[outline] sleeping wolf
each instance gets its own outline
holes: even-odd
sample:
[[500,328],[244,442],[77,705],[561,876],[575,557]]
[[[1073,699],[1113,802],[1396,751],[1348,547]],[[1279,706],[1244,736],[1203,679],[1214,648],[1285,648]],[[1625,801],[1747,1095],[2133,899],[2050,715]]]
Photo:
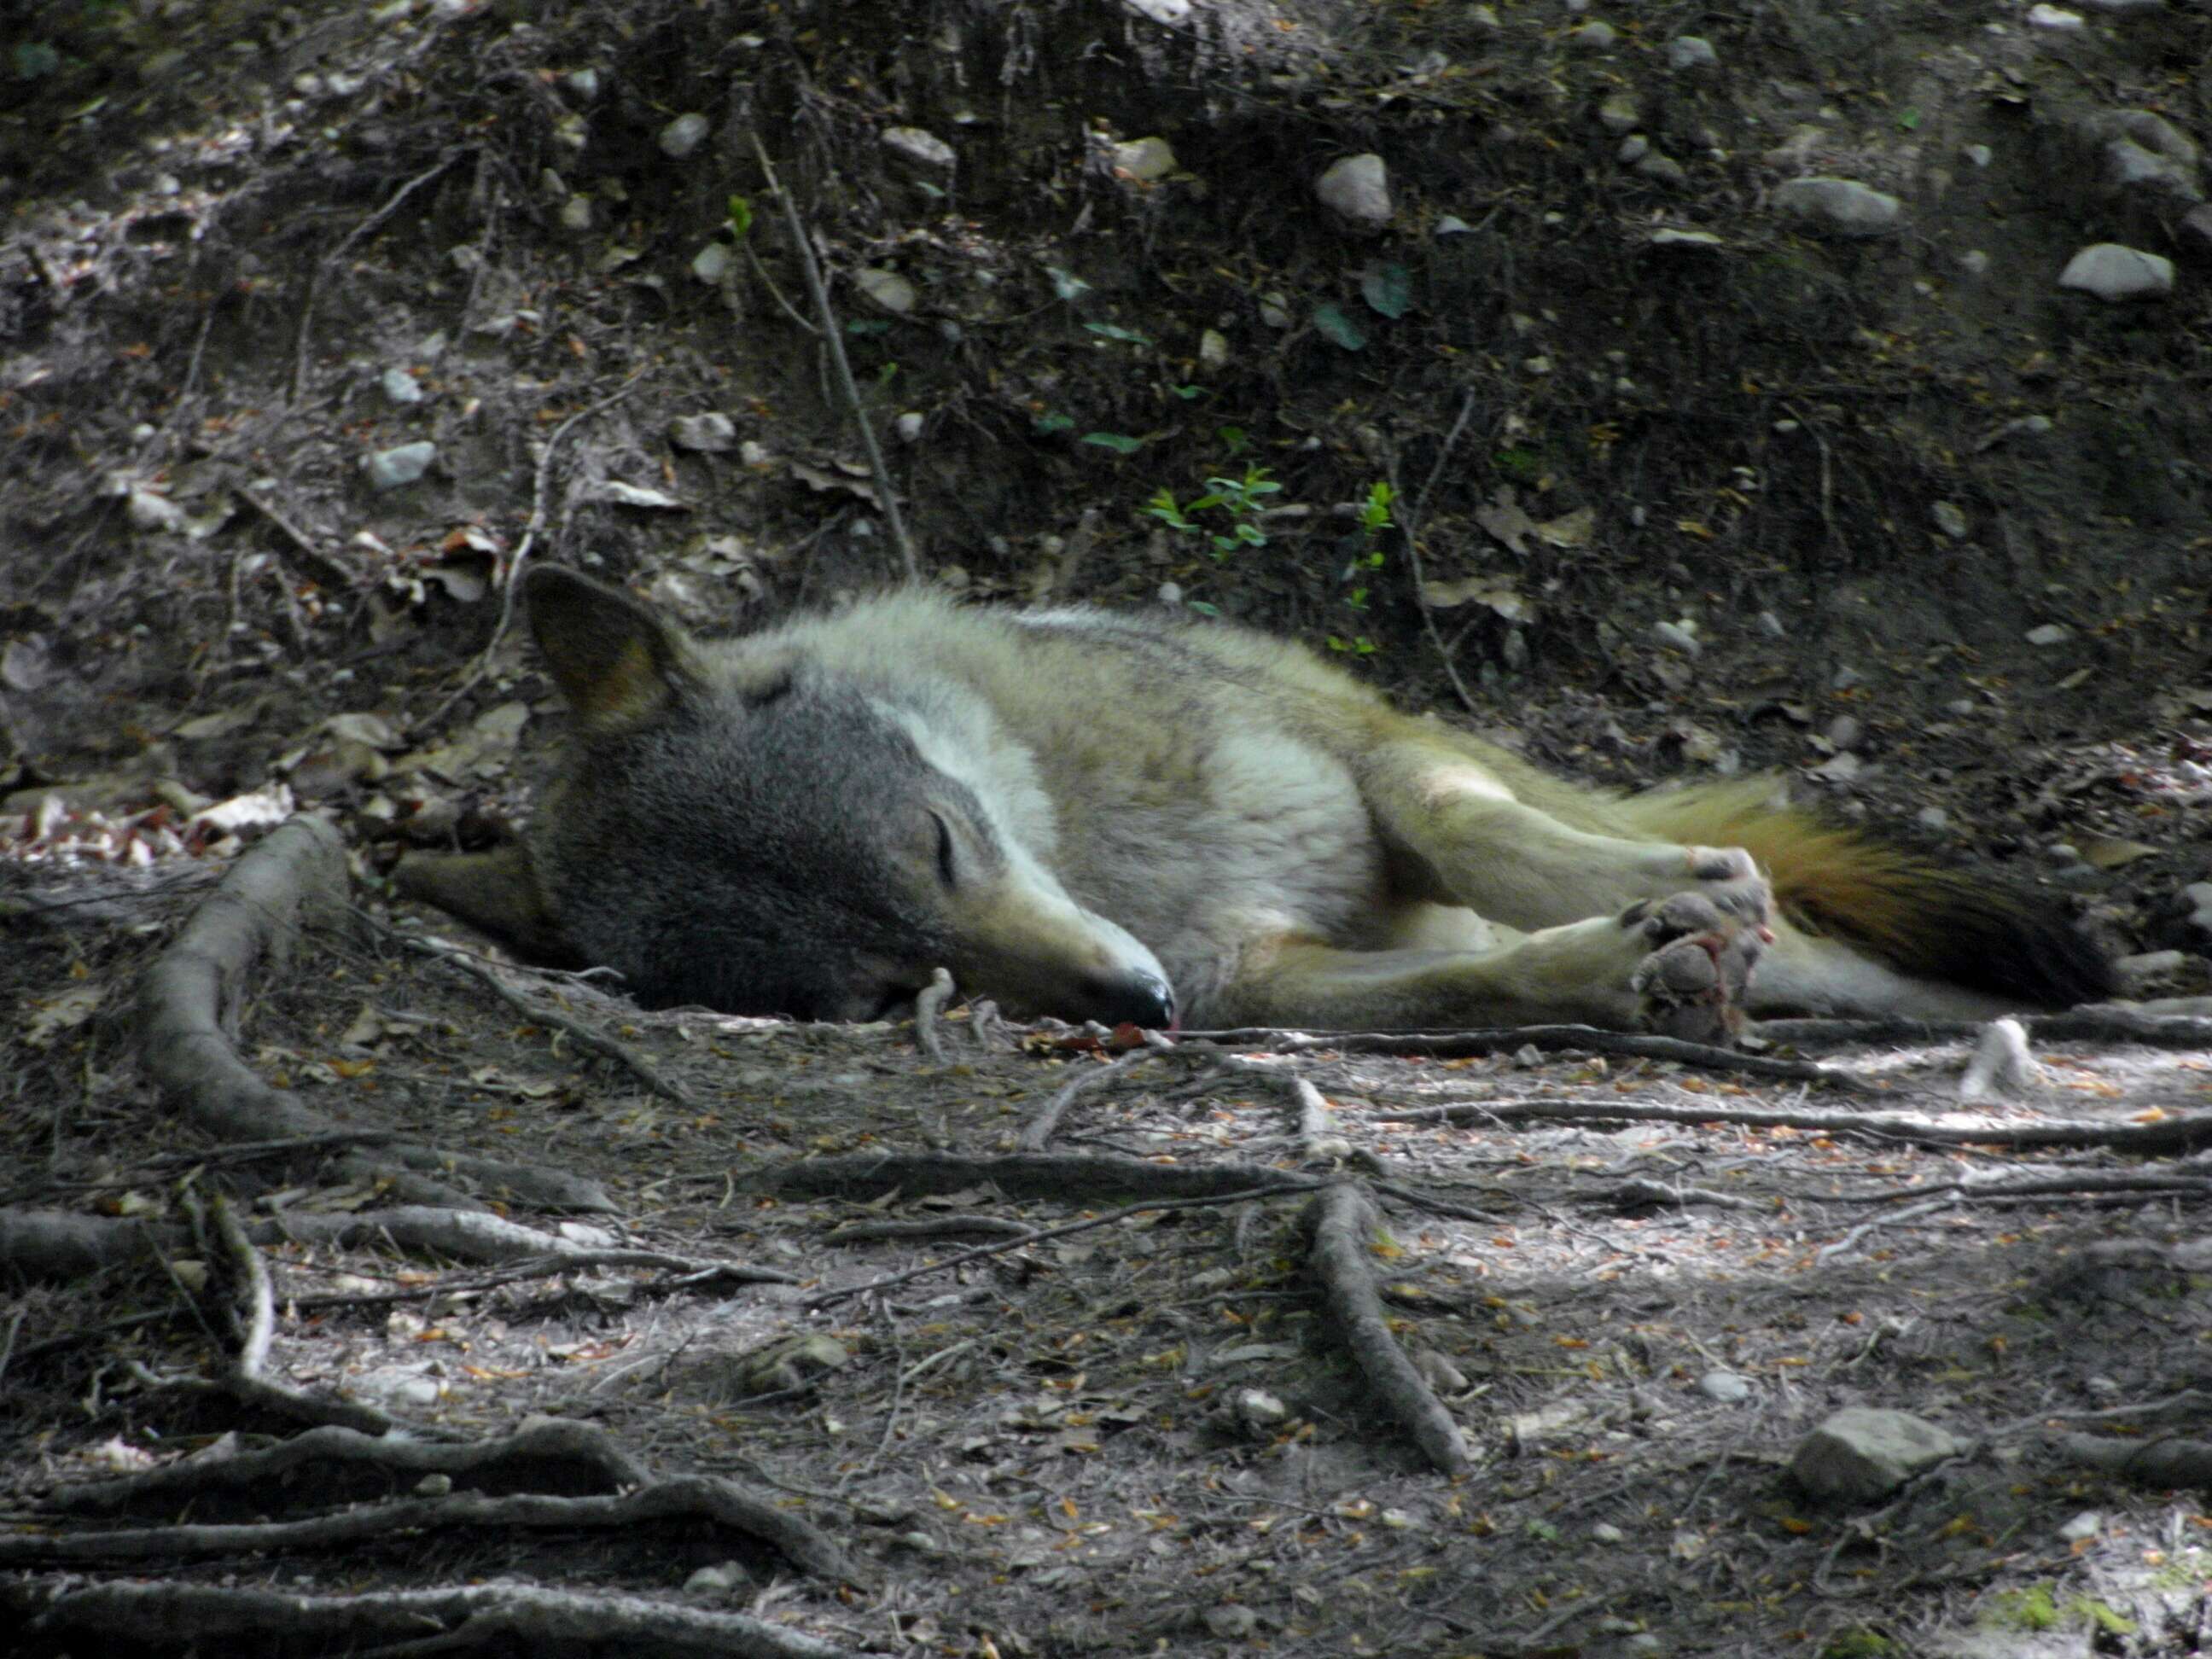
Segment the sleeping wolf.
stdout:
[[1749,1010],[1964,1018],[2098,999],[2112,990],[2108,965],[2056,912],[1850,830],[1770,804],[1771,782],[1743,781],[1624,799],[1572,786],[1436,720],[1411,717],[1298,647],[1225,625],[1077,609],[1011,613],[898,592],[721,645],[696,644],[639,600],[561,569],[537,568],[522,583],[534,635],[575,718],[573,754],[525,842],[481,854],[415,854],[401,865],[400,885],[547,962],[613,966],[645,1002],[821,1019],[871,1018],[908,998],[943,964],[964,992],[1023,1014],[1139,1024],[1417,1030],[1567,1021],[1723,1041]]

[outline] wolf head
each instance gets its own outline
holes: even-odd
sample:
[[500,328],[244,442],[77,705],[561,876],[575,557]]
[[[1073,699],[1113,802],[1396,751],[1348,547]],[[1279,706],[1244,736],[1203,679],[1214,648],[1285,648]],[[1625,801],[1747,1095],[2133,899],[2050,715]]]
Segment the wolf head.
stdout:
[[[968,995],[994,997],[1016,1013],[1167,1025],[1173,1000],[1156,957],[1118,926],[1081,908],[1005,828],[976,789],[923,757],[911,714],[884,700],[897,665],[887,664],[883,682],[834,672],[797,649],[705,653],[635,599],[554,568],[526,575],[522,595],[545,660],[576,718],[575,750],[532,830],[521,868],[508,848],[503,872],[456,859],[402,884],[542,954],[555,938],[568,957],[617,969],[647,1004],[698,1003],[728,1012],[829,1019],[867,1018],[911,996],[943,965]],[[522,893],[527,916],[488,915],[486,893]]]

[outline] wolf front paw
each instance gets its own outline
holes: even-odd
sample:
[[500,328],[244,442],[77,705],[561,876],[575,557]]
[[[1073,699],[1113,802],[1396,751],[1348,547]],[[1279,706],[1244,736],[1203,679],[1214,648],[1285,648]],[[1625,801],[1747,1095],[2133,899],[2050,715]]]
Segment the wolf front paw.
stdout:
[[[1636,929],[1650,949],[1633,971],[1630,982],[1638,998],[1639,1024],[1653,1033],[1724,1046],[1740,1036],[1744,1021],[1742,1003],[1759,954],[1772,939],[1771,891],[1765,882],[1746,868],[1725,877],[1716,868],[1713,884],[1701,890],[1680,893],[1657,903],[1632,906],[1621,918],[1623,927]],[[1749,862],[1747,855],[1730,850],[1716,855]]]

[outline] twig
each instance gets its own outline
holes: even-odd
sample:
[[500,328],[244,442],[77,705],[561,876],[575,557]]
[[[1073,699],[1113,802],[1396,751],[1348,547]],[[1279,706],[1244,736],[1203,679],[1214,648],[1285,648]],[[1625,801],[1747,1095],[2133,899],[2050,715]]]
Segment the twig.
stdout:
[[338,592],[350,592],[359,581],[358,574],[315,546],[312,539],[278,509],[250,488],[240,488],[237,495],[275,526],[292,545]]
[[1138,1048],[1103,1066],[1082,1066],[1024,1128],[1015,1142],[1018,1151],[1026,1153],[1041,1153],[1050,1140],[1066,1109],[1079,1095],[1103,1086],[1127,1073],[1139,1063],[1155,1057],[1156,1050]]
[[666,1078],[636,1048],[579,1020],[533,1001],[502,981],[495,970],[460,952],[433,941],[402,935],[401,943],[410,949],[462,970],[531,1022],[553,1027],[586,1048],[612,1059],[635,1075],[652,1091],[692,1112],[704,1109],[702,1103],[683,1086]]
[[1474,1461],[1457,1425],[1391,1333],[1376,1286],[1369,1249],[1375,1217],[1364,1193],[1353,1183],[1334,1183],[1315,1197],[1307,1212],[1312,1270],[1341,1343],[1391,1416],[1406,1427],[1431,1463],[1445,1474],[1458,1475],[1471,1470]]
[[[1426,632],[1461,702],[1470,714],[1480,714],[1457,670],[1452,655],[1441,636],[1426,591],[1425,571],[1419,544],[1419,529],[1430,496],[1472,413],[1476,399],[1476,389],[1470,386],[1465,394],[1457,416],[1440,448],[1430,473],[1409,510],[1402,515],[1399,522],[1413,575],[1416,602]],[[1398,493],[1395,454],[1392,464],[1394,495]]]
[[1272,1184],[1195,1197],[1145,1200],[1105,1212],[972,1248],[947,1258],[860,1285],[817,1294],[800,1305],[815,1311],[858,1296],[875,1294],[930,1274],[956,1270],[975,1261],[1038,1243],[1111,1225],[1139,1215],[1192,1208],[1232,1205],[1279,1194],[1285,1188]]
[[1498,1028],[1446,1032],[1311,1032],[1280,1028],[1243,1028],[1181,1033],[1182,1047],[1210,1044],[1295,1054],[1320,1050],[1454,1058],[1516,1051],[1525,1046],[1548,1052],[1578,1051],[1677,1062],[1721,1072],[1830,1085],[1859,1092],[1886,1093],[1850,1073],[1814,1063],[1752,1054],[1667,1036],[1607,1030],[1594,1027],[1572,1024]]
[[1872,1217],[1815,1252],[1815,1262],[1823,1266],[1854,1250],[1866,1236],[1885,1227],[1903,1225],[1955,1206],[1960,1201],[1958,1194],[1947,1192],[1920,1203]]
[[300,402],[307,380],[313,306],[321,278],[354,245],[391,218],[416,190],[438,178],[459,160],[461,152],[457,150],[441,158],[434,166],[404,183],[385,204],[353,228],[317,263],[302,300],[296,335],[294,371],[288,401],[295,407]]
[[879,503],[909,582],[920,583],[921,575],[915,553],[897,502],[889,470],[863,404],[812,246],[791,193],[781,184],[757,131],[750,135],[753,149],[770,188],[782,204],[789,231],[795,244],[834,368],[868,459]]
[[511,627],[520,579],[545,520],[547,494],[553,456],[564,435],[580,422],[605,410],[632,392],[647,371],[641,368],[607,396],[572,413],[556,427],[538,456],[535,474],[532,515],[508,565],[500,614],[491,636],[461,682],[426,720],[415,723],[414,731],[435,729],[456,704],[488,675],[495,654]]

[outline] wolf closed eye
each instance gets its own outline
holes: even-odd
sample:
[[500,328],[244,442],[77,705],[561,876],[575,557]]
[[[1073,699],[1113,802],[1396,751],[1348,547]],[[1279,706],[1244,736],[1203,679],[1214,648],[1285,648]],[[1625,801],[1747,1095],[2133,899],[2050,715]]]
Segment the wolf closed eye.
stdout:
[[1218,623],[1077,609],[1030,613],[960,607],[922,592],[894,592],[724,644],[697,644],[637,599],[559,568],[538,568],[522,579],[533,635],[575,718],[562,775],[523,843],[481,854],[413,854],[399,868],[401,888],[485,928],[533,958],[617,968],[641,1000],[758,1014],[863,1018],[925,985],[936,967],[1014,1013],[1111,1022],[1412,1030],[1568,1020],[1724,1041],[1749,1010],[1968,1018],[2108,996],[2110,968],[2056,908],[1774,802],[1775,785],[1759,779],[1624,798],[1565,783],[1492,744],[1407,714],[1297,646]]

